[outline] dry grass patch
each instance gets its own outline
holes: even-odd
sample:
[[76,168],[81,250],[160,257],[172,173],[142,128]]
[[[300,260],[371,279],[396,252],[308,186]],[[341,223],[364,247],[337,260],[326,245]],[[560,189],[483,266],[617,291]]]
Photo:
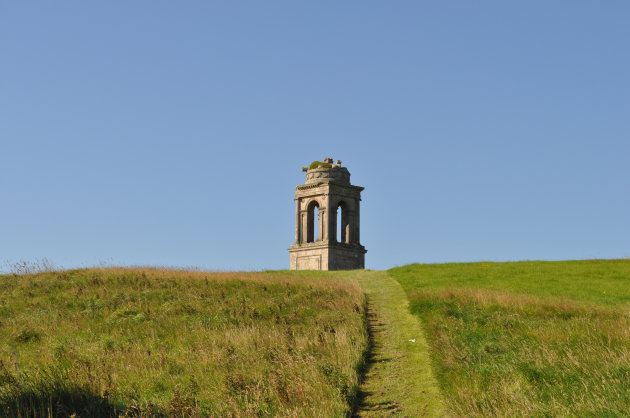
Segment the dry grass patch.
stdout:
[[19,276],[0,276],[0,410],[7,414],[22,413],[76,412],[80,415],[94,415],[95,398],[101,403],[101,415],[270,416],[343,416],[351,410],[357,390],[358,374],[367,344],[364,322],[365,306],[364,296],[356,281],[325,274],[308,276],[279,273],[209,273],[147,268],[112,268],[66,271]]

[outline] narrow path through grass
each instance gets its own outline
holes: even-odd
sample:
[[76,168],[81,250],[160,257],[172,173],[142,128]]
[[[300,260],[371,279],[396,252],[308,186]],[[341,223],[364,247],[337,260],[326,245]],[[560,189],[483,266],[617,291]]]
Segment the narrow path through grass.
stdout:
[[363,417],[396,415],[413,417],[422,416],[444,416],[443,404],[437,383],[432,372],[428,346],[418,320],[409,312],[406,294],[398,282],[382,271],[358,271],[353,273],[363,288],[368,298],[368,318],[372,343],[371,352],[364,379],[360,389],[360,402],[356,416]]

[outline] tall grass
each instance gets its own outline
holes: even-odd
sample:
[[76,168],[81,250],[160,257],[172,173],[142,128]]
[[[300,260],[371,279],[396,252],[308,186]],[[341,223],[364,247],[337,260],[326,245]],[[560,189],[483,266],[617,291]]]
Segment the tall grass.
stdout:
[[342,416],[350,413],[358,388],[358,370],[361,366],[367,345],[367,337],[364,324],[365,299],[356,281],[338,278],[334,275],[292,275],[280,273],[209,273],[151,269],[110,268],[54,272],[22,276],[12,275],[0,276],[0,414],[34,416],[76,413],[81,416],[299,416]]
[[450,415],[461,416],[626,416],[630,408],[630,282],[630,261],[622,260],[568,262],[484,263],[404,266],[389,271],[401,283],[409,296],[412,311],[422,319],[431,346],[434,366]]

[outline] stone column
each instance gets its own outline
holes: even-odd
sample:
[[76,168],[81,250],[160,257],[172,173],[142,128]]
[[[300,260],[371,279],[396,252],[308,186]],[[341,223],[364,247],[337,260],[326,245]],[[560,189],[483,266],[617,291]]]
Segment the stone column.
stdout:
[[341,220],[341,231],[340,242],[345,244],[349,242],[348,235],[349,230],[348,225],[349,225],[350,217],[349,209],[347,203],[345,203],[342,209]]
[[306,243],[308,239],[308,220],[307,211],[303,210],[300,211],[301,215],[301,237],[300,242],[302,243]]
[[325,239],[325,233],[326,209],[324,208],[320,208],[319,212],[318,229],[318,233],[319,241],[324,241]]
[[355,224],[354,233],[354,242],[358,244],[360,244],[360,199],[356,199],[355,202],[355,207],[354,226]]
[[325,241],[329,243],[329,242],[333,241],[335,235],[334,228],[334,223],[336,214],[335,210],[331,206],[331,198],[329,194],[325,194],[326,216],[324,229],[325,231],[325,238],[324,236]]
[[345,228],[346,230],[345,243],[350,244],[354,242],[355,228],[356,228],[354,212],[348,210],[347,220]]
[[295,234],[295,243],[299,243],[300,241],[300,199],[295,199],[296,201],[296,213]]

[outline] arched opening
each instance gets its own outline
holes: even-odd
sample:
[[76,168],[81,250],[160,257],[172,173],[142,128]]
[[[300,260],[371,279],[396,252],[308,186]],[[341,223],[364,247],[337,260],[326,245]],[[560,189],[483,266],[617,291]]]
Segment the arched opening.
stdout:
[[307,243],[314,242],[320,239],[320,215],[319,206],[316,201],[312,201],[309,205],[307,211],[307,228],[306,241]]
[[341,201],[338,205],[336,211],[336,217],[335,238],[337,242],[349,244],[351,241],[351,232],[349,220],[349,213],[346,202]]

